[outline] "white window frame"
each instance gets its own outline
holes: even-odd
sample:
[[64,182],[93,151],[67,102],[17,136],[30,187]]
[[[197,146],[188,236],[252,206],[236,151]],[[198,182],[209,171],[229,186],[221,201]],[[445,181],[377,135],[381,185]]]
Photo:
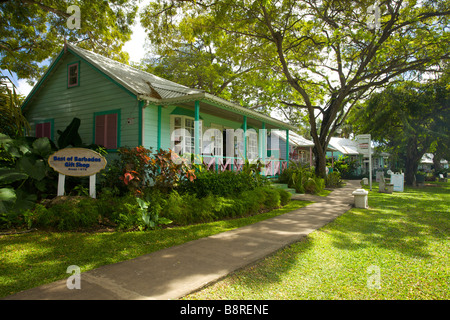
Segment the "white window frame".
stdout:
[[[171,149],[177,153],[182,154],[195,152],[195,119],[192,117],[181,115],[170,115]],[[200,134],[199,140],[200,144],[199,150],[202,151],[202,120],[199,121],[200,126],[199,130]],[[175,118],[181,118],[181,124],[180,128],[175,128]],[[181,138],[180,140],[182,144],[181,147],[176,145],[173,139],[179,136]],[[194,127],[186,127],[186,120],[192,120]],[[174,131],[177,129],[181,129],[176,132],[174,137]],[[192,132],[191,134],[190,129]]]

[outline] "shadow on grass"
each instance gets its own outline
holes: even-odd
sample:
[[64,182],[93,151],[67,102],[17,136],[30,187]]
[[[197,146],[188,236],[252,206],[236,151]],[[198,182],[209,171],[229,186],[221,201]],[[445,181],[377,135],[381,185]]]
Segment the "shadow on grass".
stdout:
[[106,265],[134,258],[146,254],[233,229],[291,211],[311,203],[306,201],[293,201],[285,207],[258,215],[208,223],[148,231],[130,232],[83,233],[71,232],[48,232],[40,231],[33,233],[0,237],[0,298],[17,292],[61,279],[67,278],[71,275],[66,273],[67,267],[71,265],[76,265],[80,267],[82,272]]
[[332,234],[334,238],[333,245],[341,249],[354,250],[370,247],[388,249],[410,256],[418,258],[431,258],[429,247],[430,241],[439,241],[448,240],[450,233],[450,188],[446,185],[436,187],[412,188],[406,188],[404,192],[390,194],[378,193],[376,186],[369,194],[369,209],[353,209],[335,222]]

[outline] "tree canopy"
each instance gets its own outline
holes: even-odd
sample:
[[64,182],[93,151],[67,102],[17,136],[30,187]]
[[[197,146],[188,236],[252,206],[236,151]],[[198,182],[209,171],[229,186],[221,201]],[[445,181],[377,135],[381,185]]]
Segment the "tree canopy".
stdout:
[[381,92],[374,94],[360,110],[355,109],[350,118],[353,122],[353,126],[356,131],[362,133],[370,132],[372,139],[377,141],[389,152],[402,163],[405,169],[405,182],[411,186],[414,181],[414,176],[421,158],[426,153],[439,150],[435,154],[444,154],[450,145],[450,128],[448,124],[450,120],[450,96],[449,73],[445,73],[437,81],[433,80],[423,83],[412,81],[400,82],[390,86]]
[[[332,135],[345,120],[352,107],[361,99],[368,96],[373,90],[387,84],[407,72],[428,70],[444,59],[449,59],[449,46],[448,19],[450,12],[450,2],[433,0],[424,1],[406,0],[390,0],[379,2],[380,15],[375,17],[375,28],[368,23],[374,20],[374,14],[366,9],[374,2],[363,0],[356,1],[320,0],[219,0],[159,0],[147,7],[143,16],[148,26],[153,26],[152,32],[164,42],[171,43],[182,35],[187,43],[192,43],[206,35],[215,53],[235,55],[240,59],[231,60],[231,68],[238,68],[243,60],[256,68],[262,81],[268,80],[261,93],[274,97],[279,104],[307,111],[311,137],[315,144],[316,172],[324,177],[326,148]],[[227,47],[222,53],[220,41],[216,46],[216,39],[226,38]],[[192,38],[183,36],[188,32]]]
[[[55,0],[0,0],[0,33],[2,37],[0,41],[0,61],[1,69],[6,69],[17,74],[19,78],[35,80],[41,76],[46,67],[40,64],[47,59],[54,57],[61,49],[65,39],[80,46],[94,51],[105,56],[124,62],[128,62],[128,54],[121,51],[123,44],[130,39],[131,31],[130,27],[133,23],[137,12],[136,0],[114,0],[110,1],[94,0],[82,0],[70,2]],[[70,24],[76,11],[67,9],[72,4],[78,6],[80,15],[80,29],[75,28]]]

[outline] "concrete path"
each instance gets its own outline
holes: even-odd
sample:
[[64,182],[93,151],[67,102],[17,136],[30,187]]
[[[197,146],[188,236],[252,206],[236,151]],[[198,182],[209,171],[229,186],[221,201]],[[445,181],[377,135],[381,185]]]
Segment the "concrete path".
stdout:
[[296,195],[292,198],[318,201],[309,206],[263,221],[251,225],[197,240],[142,256],[131,260],[104,266],[80,274],[81,289],[67,289],[66,279],[28,290],[7,297],[4,299],[32,299],[75,300],[118,299],[122,300],[137,299],[177,299],[199,289],[267,256],[284,247],[300,240],[313,231],[325,225],[350,209],[353,203],[352,191],[360,187],[359,181],[348,181],[347,186],[335,190],[326,197],[313,197],[306,195]]

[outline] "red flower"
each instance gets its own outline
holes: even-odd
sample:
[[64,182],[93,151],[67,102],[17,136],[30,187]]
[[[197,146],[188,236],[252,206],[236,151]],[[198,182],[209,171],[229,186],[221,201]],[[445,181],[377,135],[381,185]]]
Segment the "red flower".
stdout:
[[125,173],[123,179],[121,176],[121,180],[122,178],[126,186],[127,185],[128,185],[129,182],[134,179],[134,177],[131,173],[127,172]]

